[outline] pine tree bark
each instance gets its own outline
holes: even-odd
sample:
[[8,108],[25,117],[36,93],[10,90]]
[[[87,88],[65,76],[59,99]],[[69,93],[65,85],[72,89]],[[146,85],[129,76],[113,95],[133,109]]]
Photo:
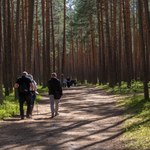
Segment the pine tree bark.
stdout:
[[143,13],[142,1],[140,0],[138,0],[138,5],[139,21],[139,28],[141,39],[141,54],[142,60],[143,74],[142,78],[144,87],[144,99],[147,101],[149,101],[149,97],[148,82],[148,78],[147,74],[148,75],[146,59],[145,46],[144,37],[143,24],[142,11]]
[[66,0],[64,0],[64,16],[63,29],[63,48],[62,59],[61,70],[62,74],[64,74],[66,63]]
[[20,20],[19,22],[20,18],[20,0],[17,0],[17,4],[16,17],[16,34],[15,49],[15,61],[14,59],[16,69],[15,73],[15,77],[17,77],[17,76],[21,71],[21,69],[19,65],[20,59],[20,53],[19,44],[21,44],[20,41],[20,30],[19,32],[20,26]]
[[46,38],[45,33],[46,29],[45,26],[46,28],[45,21],[45,0],[41,0],[42,6],[42,33],[43,31],[42,35],[43,33],[42,38],[42,58],[43,64],[42,69],[43,75],[42,73],[43,79],[42,78],[43,82],[43,86],[45,87],[47,83],[47,75],[46,71],[47,67],[45,69],[45,66],[47,66],[46,57]]
[[124,0],[123,4],[124,24],[124,28],[125,44],[125,58],[126,66],[124,66],[126,70],[126,80],[129,88],[131,85],[131,81],[133,78],[133,69],[132,54],[132,44],[131,46],[132,41],[131,34],[131,30],[130,15],[129,0]]
[[106,42],[107,46],[107,52],[108,50],[107,57],[107,61],[108,65],[107,63],[108,67],[108,78],[109,86],[112,87],[114,86],[113,78],[114,79],[113,73],[113,69],[112,54],[111,45],[110,30],[110,26],[109,21],[110,23],[109,18],[109,6],[108,8],[109,4],[108,1],[105,1],[105,10],[106,24],[106,38],[107,44]]
[[51,51],[50,36],[51,32],[50,27],[50,1],[48,0],[46,0],[46,63],[48,67],[46,68],[45,66],[44,68],[46,72],[45,71],[46,75],[46,81],[48,81],[50,74],[52,70],[51,68],[51,64],[50,55]]
[[52,36],[52,43],[53,57],[53,72],[57,71],[56,70],[56,65],[55,58],[56,60],[55,55],[56,55],[55,52],[55,40],[54,27],[53,14],[53,0],[50,0],[51,14],[51,26],[52,30],[51,28]]
[[28,0],[28,5],[29,3],[28,8],[28,19],[27,34],[27,55],[28,53],[27,57],[28,55],[27,60],[27,68],[28,72],[32,72],[31,69],[32,69],[31,65],[32,67],[31,61],[31,57],[32,45],[32,41],[33,33],[32,35],[33,31],[33,22],[34,8],[34,0]]
[[2,70],[2,59],[3,61],[2,56],[2,13],[1,15],[2,7],[2,1],[0,1],[0,104],[4,103],[3,102],[3,85],[2,87],[3,83],[3,80],[2,75],[3,77]]

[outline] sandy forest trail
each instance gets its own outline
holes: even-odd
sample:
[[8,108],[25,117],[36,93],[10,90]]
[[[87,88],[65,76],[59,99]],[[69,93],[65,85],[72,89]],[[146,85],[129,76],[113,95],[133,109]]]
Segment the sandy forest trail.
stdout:
[[0,149],[3,150],[123,150],[122,143],[120,140],[123,130],[121,126],[123,121],[122,115],[123,111],[116,107],[116,101],[118,97],[111,95],[107,95],[105,92],[95,88],[77,87],[72,87],[69,89],[65,89],[63,97],[60,104],[60,114],[51,120],[50,115],[49,97],[43,95],[43,100],[41,100],[38,106],[38,113],[37,111],[37,107],[35,106],[33,117],[33,119],[28,119],[22,120],[18,117],[13,118],[0,121]]

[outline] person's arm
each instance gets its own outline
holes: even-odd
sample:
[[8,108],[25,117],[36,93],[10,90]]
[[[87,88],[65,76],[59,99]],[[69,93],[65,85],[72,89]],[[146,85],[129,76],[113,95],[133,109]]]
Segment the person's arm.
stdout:
[[30,82],[30,87],[31,91],[32,91],[34,87],[33,88],[33,84],[34,83]]

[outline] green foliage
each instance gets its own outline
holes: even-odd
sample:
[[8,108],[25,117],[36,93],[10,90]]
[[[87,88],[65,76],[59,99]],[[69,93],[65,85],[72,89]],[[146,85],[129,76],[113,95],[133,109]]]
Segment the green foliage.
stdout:
[[9,96],[5,97],[4,102],[1,106],[0,104],[0,119],[3,119],[7,117],[10,117],[19,113],[19,108],[18,101],[15,100],[13,94],[12,94]]
[[[90,16],[95,22],[94,18],[96,18],[96,1],[86,0],[72,0],[72,10],[70,9],[68,9],[68,16],[67,22],[68,22],[70,26],[70,30],[67,30],[67,34],[69,44],[70,42],[70,40],[69,40],[72,36],[72,32],[73,34],[73,36],[82,42],[86,41],[88,44],[88,35],[89,35],[91,31],[90,22]],[[78,33],[81,33],[82,31],[82,36]],[[92,30],[94,30],[94,25],[93,28]],[[69,29],[68,27],[67,29]],[[86,27],[86,31],[85,29]]]
[[41,95],[36,95],[36,102],[37,102],[42,99]]
[[133,80],[131,84],[131,88],[133,92],[143,92],[143,83],[142,82]]
[[97,87],[101,89],[106,90],[106,91],[110,89],[108,82],[107,84],[100,84],[102,85],[96,84],[96,88]]
[[84,80],[84,82],[82,82],[78,80],[77,85],[80,86],[92,87],[90,88],[95,87],[95,85],[91,83],[88,83],[87,80]]
[[114,94],[130,94],[134,93],[134,94],[136,93],[143,92],[143,86],[142,82],[138,81],[132,81],[131,83],[131,87],[128,87],[127,83],[122,81],[121,84],[122,85],[117,85],[111,88],[108,83],[104,85],[96,85],[102,89],[104,89],[108,92]]
[[[117,85],[112,88],[109,87],[109,84],[101,85],[97,85],[97,87],[98,87],[105,90],[109,93],[116,94],[126,94],[125,99],[121,100],[118,105],[125,108],[126,115],[125,115],[127,119],[126,120],[124,125],[125,131],[125,133],[123,137],[123,141],[125,141],[125,143],[126,149],[130,149],[135,150],[135,149],[146,150],[150,149],[150,106],[150,102],[146,102],[142,94],[143,94],[143,84],[142,82],[133,80],[131,83],[131,85],[129,88],[126,82],[121,82],[121,85]],[[149,82],[149,86],[150,88],[150,84]]]
[[48,88],[47,87],[39,86],[38,84],[37,92],[38,90],[39,94],[46,93],[48,92]]
[[131,97],[129,97],[123,100],[122,99],[122,104],[126,109],[126,114],[128,119],[127,119],[125,123],[125,127],[126,131],[123,137],[124,142],[125,140],[126,146],[127,148],[144,150],[148,150],[150,147],[150,131],[149,133],[150,127],[150,104],[149,102],[145,102],[143,96],[139,95]]

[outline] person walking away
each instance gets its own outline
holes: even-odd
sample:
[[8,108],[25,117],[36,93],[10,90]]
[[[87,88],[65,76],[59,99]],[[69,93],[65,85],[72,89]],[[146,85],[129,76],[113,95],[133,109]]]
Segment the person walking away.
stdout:
[[48,86],[50,101],[51,116],[52,118],[57,115],[58,115],[59,105],[60,99],[62,95],[62,88],[60,80],[57,78],[57,74],[56,73],[52,73],[51,76],[51,78],[48,82]]
[[24,110],[23,105],[24,107],[24,102],[26,102],[27,106],[26,116],[27,118],[31,118],[30,113],[31,115],[31,99],[30,88],[32,88],[32,84],[31,80],[27,77],[28,74],[25,70],[22,74],[22,76],[18,78],[14,86],[14,87],[18,89],[19,103],[20,111],[20,115],[21,119],[24,119]]
[[33,112],[34,105],[36,98],[36,94],[38,93],[37,90],[37,84],[35,80],[34,80],[32,75],[30,74],[28,74],[28,77],[31,79],[32,83],[32,88],[30,88],[31,96],[31,113],[30,111],[31,114],[30,114],[32,117],[32,112]]
[[70,88],[70,81],[71,81],[69,76],[68,78],[67,76],[67,87]]

